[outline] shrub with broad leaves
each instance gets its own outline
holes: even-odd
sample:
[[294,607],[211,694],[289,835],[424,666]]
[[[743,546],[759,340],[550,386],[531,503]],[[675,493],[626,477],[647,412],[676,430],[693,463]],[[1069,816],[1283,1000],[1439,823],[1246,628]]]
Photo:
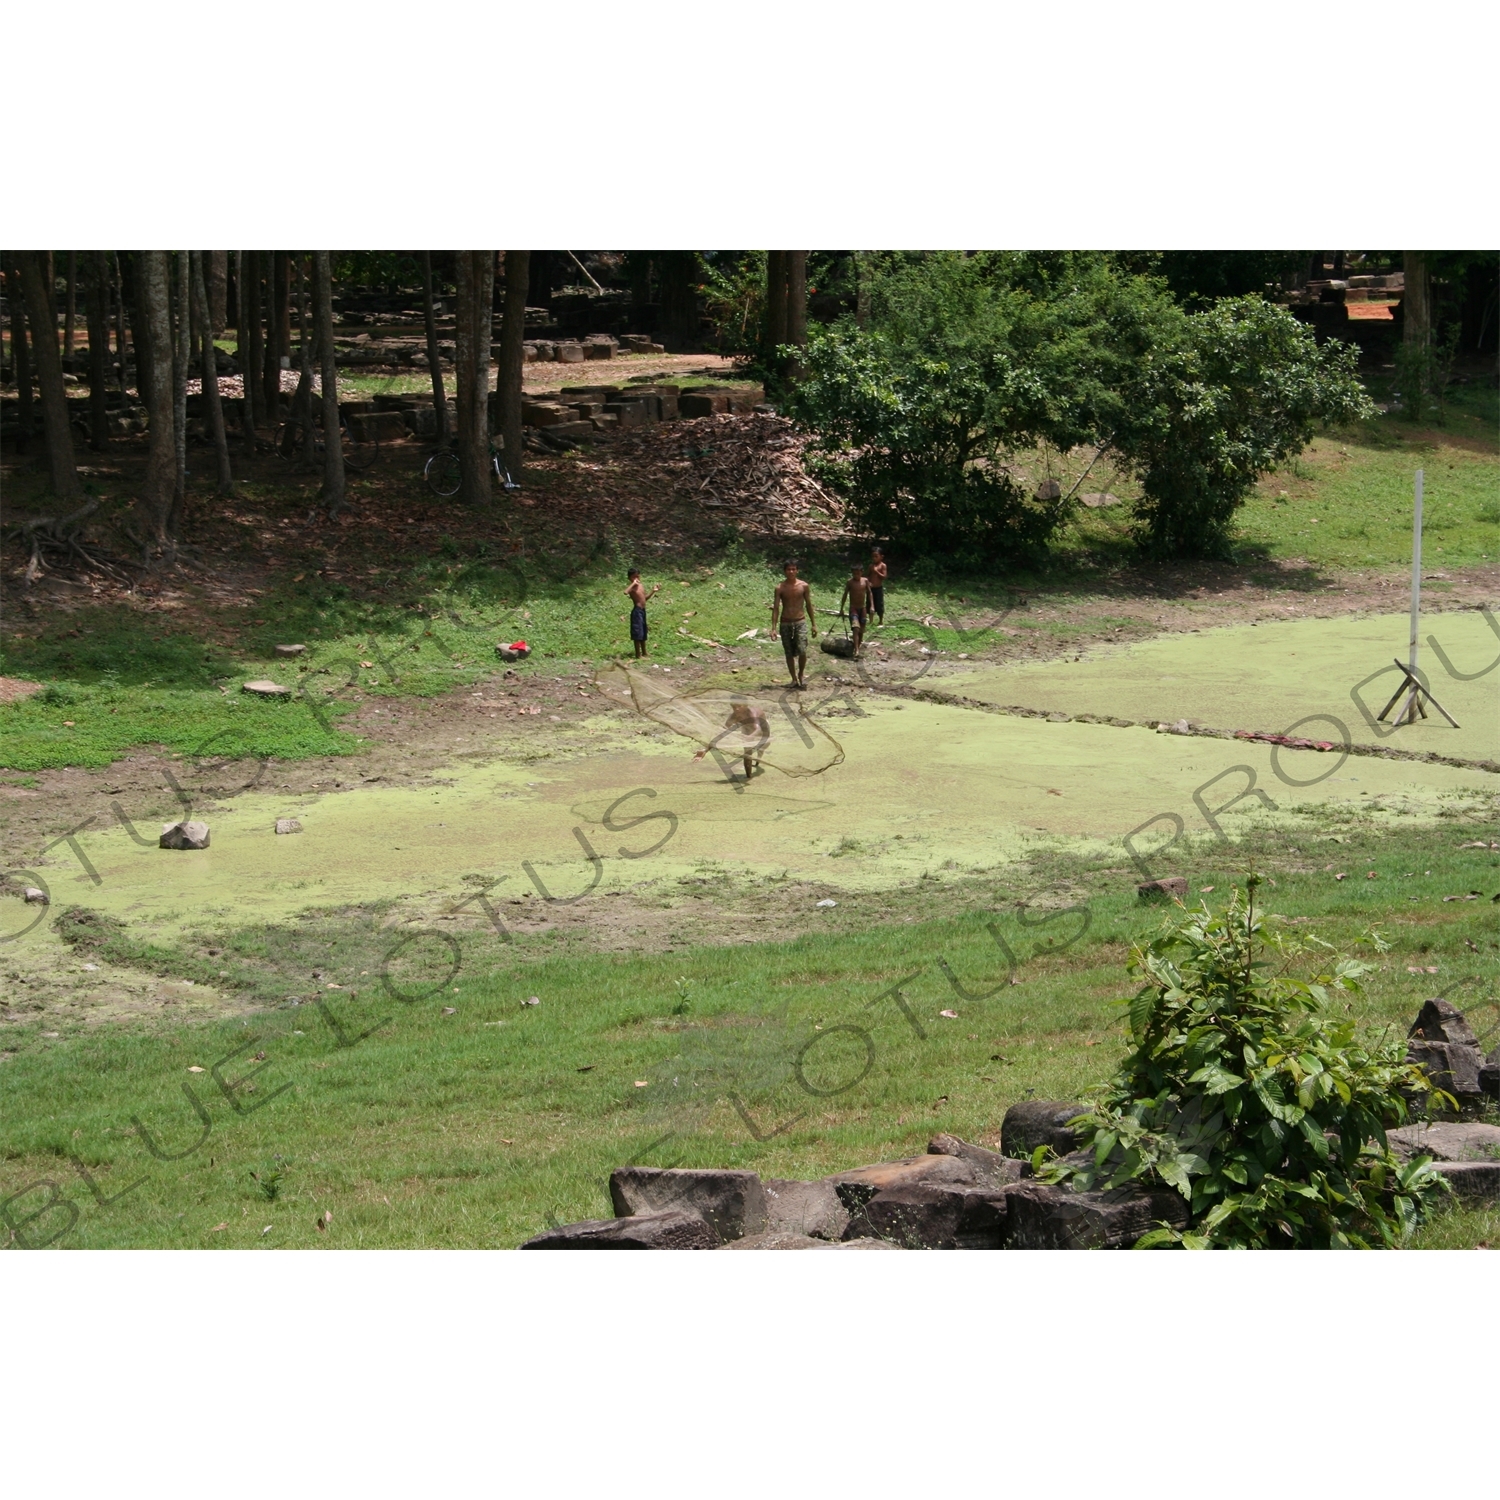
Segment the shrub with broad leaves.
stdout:
[[[1404,1037],[1362,1041],[1352,1019],[1334,1007],[1360,991],[1360,979],[1375,966],[1337,953],[1317,938],[1262,940],[1253,876],[1223,911],[1186,912],[1133,954],[1131,969],[1145,981],[1128,1006],[1132,1049],[1089,1113],[1073,1121],[1083,1150],[1043,1168],[1047,1181],[1071,1180],[1081,1189],[1117,1188],[1133,1182],[1176,1188],[1189,1203],[1192,1226],[1184,1232],[1164,1227],[1144,1235],[1137,1248],[1175,1243],[1188,1248],[1365,1248],[1398,1246],[1447,1189],[1426,1156],[1403,1164],[1391,1151],[1385,1132],[1408,1118],[1407,1098],[1432,1092],[1423,1071],[1405,1061]],[[1387,947],[1376,932],[1367,939],[1380,952]]]

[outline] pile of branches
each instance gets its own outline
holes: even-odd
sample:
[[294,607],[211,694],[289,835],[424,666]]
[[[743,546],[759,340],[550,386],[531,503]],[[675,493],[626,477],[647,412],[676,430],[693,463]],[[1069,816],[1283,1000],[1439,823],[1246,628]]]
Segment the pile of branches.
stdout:
[[91,497],[76,509],[68,513],[5,519],[2,530],[16,535],[29,549],[30,554],[22,576],[28,587],[51,568],[80,564],[89,570],[104,574],[123,582],[129,581],[128,565],[85,544],[82,532],[83,523],[99,509],[99,500]]
[[804,470],[802,456],[807,438],[786,418],[767,414],[741,415],[722,414],[656,425],[622,436],[615,451],[649,473],[655,483],[679,499],[691,499],[707,510],[733,512],[738,520],[773,532],[833,536],[839,534],[845,510],[841,501],[824,490]]

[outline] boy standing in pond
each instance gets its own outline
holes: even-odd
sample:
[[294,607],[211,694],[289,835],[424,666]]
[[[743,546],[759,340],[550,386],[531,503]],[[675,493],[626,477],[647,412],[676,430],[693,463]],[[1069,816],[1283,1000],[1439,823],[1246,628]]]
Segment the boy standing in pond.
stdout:
[[864,566],[857,562],[853,564],[851,576],[845,586],[840,602],[839,612],[843,613],[846,600],[848,604],[848,615],[854,648],[854,656],[858,656],[869,617],[874,590],[866,578]]
[[870,603],[878,623],[883,626],[884,608],[884,594],[888,571],[883,549],[875,547],[872,553],[872,561],[869,572],[871,587],[871,596]]
[[805,675],[810,632],[816,635],[815,614],[808,584],[798,578],[798,563],[789,559],[784,566],[784,579],[776,588],[773,601],[771,628],[779,631],[793,689],[805,690]]
[[646,604],[660,590],[661,584],[654,584],[649,594],[645,591],[638,568],[631,568],[628,573],[629,585],[626,592],[632,603],[630,619],[630,636],[634,646],[634,657],[639,660],[647,655],[647,631]]

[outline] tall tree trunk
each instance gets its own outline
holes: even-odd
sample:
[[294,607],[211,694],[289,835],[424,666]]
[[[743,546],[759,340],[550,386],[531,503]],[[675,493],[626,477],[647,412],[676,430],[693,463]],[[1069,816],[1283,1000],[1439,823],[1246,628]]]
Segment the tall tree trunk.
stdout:
[[293,399],[293,415],[300,425],[303,459],[310,470],[316,463],[316,442],[312,421],[313,391],[313,352],[315,341],[311,322],[307,289],[307,259],[305,253],[298,252],[296,268],[300,369],[298,387]]
[[321,497],[331,518],[338,515],[345,497],[345,476],[338,410],[337,372],[332,303],[331,252],[318,250],[314,255],[314,292],[317,333],[322,369],[322,420],[325,454],[324,480]]
[[643,333],[654,332],[655,328],[648,325],[647,309],[651,302],[651,287],[652,257],[649,251],[628,251],[626,257],[631,304],[630,319],[632,331]]
[[244,256],[247,337],[244,375],[245,397],[249,407],[253,426],[258,428],[265,423],[264,384],[264,342],[261,326],[262,305],[261,276],[262,253],[255,251],[245,251]]
[[1404,343],[1417,345],[1424,349],[1431,345],[1431,314],[1430,285],[1427,253],[1407,251],[1404,255],[1404,289],[1402,301]]
[[96,453],[106,451],[108,444],[108,420],[107,381],[109,306],[109,277],[105,252],[88,252],[89,275],[86,280],[86,313],[89,333],[91,446]]
[[174,340],[172,366],[172,384],[175,448],[175,469],[172,513],[168,525],[170,535],[175,538],[182,533],[186,501],[186,453],[187,443],[186,386],[192,361],[191,296],[189,252],[181,251],[174,254]]
[[558,252],[532,250],[530,264],[530,295],[534,305],[550,310],[553,286],[555,282]]
[[856,278],[856,323],[862,327],[868,323],[870,312],[870,252],[866,251],[854,251]]
[[137,356],[141,393],[148,408],[149,442],[147,466],[137,505],[147,545],[166,546],[170,540],[168,525],[172,508],[176,463],[172,381],[172,326],[170,300],[169,251],[137,251],[139,297],[136,316]]
[[12,257],[7,267],[6,282],[11,314],[11,351],[13,371],[18,393],[18,425],[17,452],[24,454],[34,434],[33,387],[25,308],[26,298],[22,287],[18,258]]
[[[787,343],[800,348],[805,346],[807,341],[807,307],[806,274],[808,251],[785,251],[787,270]],[[794,361],[789,372],[794,380],[800,372],[800,362]]]
[[788,283],[787,252],[774,250],[767,253],[767,286],[765,338],[767,359],[773,357],[776,349],[787,342],[787,285]]
[[202,404],[215,450],[217,473],[217,493],[223,497],[233,494],[233,479],[230,463],[221,401],[211,312],[203,270],[204,253],[193,252],[191,264],[192,298],[200,333]]
[[423,251],[424,316],[427,353],[434,401],[437,439],[440,446],[446,443],[448,435],[447,410],[440,361],[433,303],[433,290],[431,256],[430,251]]
[[289,288],[288,280],[289,258],[287,252],[277,251],[267,254],[267,291],[266,336],[264,394],[269,423],[274,428],[280,419],[280,386],[282,357],[290,352]]
[[659,262],[661,287],[662,339],[669,351],[680,352],[695,347],[699,341],[699,327],[697,285],[700,264],[697,251],[660,251]]
[[[151,337],[144,329],[147,321],[145,280],[147,267],[143,251],[131,254],[130,302],[137,389],[140,403],[147,408],[149,418],[152,402],[151,393],[156,380],[155,351]],[[170,360],[170,338],[162,347]],[[170,393],[170,379],[165,387]]]
[[20,255],[22,289],[32,330],[46,330],[33,339],[33,353],[35,358],[49,465],[50,486],[54,494],[63,499],[75,499],[82,494],[75,462],[62,366],[56,335],[55,289],[46,282],[46,254],[29,250]]
[[461,496],[466,504],[479,507],[492,495],[488,413],[488,394],[493,296],[493,251],[461,251],[457,253],[458,281],[456,332],[456,379],[458,403],[458,447],[462,479]]
[[228,252],[220,250],[207,252],[206,286],[211,330],[214,337],[221,336],[227,325],[228,302],[227,298],[228,266]]
[[63,346],[64,367],[71,373],[71,363],[74,351],[74,333],[76,317],[77,253],[70,249],[67,253],[66,270],[66,295]]
[[251,305],[249,284],[253,269],[252,252],[235,251],[236,311],[236,364],[241,376],[242,389],[241,410],[241,425],[247,460],[255,457],[254,407],[250,393],[254,380],[251,362]]
[[497,384],[497,416],[504,454],[504,464],[512,479],[520,482],[523,466],[523,446],[521,409],[524,362],[525,312],[528,290],[530,251],[505,251],[505,291]]
[[127,359],[127,341],[125,279],[118,252],[113,253],[113,285],[115,293],[115,337],[120,392],[123,398],[128,390]]

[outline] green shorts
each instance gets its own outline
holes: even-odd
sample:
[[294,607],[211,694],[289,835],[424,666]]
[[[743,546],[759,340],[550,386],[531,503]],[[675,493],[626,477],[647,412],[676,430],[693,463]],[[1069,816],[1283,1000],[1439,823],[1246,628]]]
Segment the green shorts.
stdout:
[[784,651],[788,655],[804,655],[808,653],[810,639],[808,621],[804,618],[796,621],[782,621],[780,625],[780,636]]

